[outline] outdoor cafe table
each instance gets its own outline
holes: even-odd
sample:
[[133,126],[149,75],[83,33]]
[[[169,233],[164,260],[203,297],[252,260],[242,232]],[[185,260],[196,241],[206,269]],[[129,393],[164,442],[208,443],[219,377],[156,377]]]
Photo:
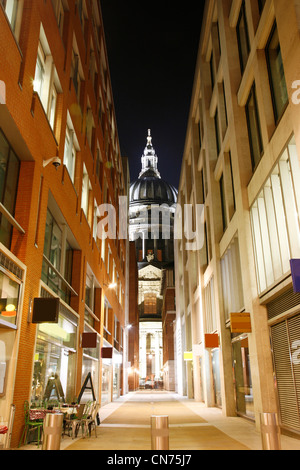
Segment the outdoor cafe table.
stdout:
[[75,405],[65,405],[60,408],[56,407],[50,410],[51,409],[39,408],[33,408],[29,410],[29,417],[30,421],[40,420],[44,419],[47,413],[62,413],[65,415],[71,415],[76,413],[77,411],[77,406]]

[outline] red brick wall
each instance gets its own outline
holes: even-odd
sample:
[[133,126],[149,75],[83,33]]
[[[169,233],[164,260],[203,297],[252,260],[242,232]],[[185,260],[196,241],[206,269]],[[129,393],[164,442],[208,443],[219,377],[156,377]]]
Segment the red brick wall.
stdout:
[[[41,1],[25,0],[19,44],[15,40],[2,9],[0,7],[0,79],[6,83],[6,103],[5,111],[9,116],[9,121],[0,113],[0,126],[9,139],[18,156],[22,160],[16,205],[15,218],[25,230],[25,236],[14,230],[11,251],[27,266],[22,317],[19,327],[19,346],[14,388],[13,402],[16,406],[16,410],[11,447],[17,446],[24,424],[23,403],[30,398],[33,362],[36,334],[36,326],[27,321],[30,300],[39,295],[39,284],[41,276],[45,227],[49,190],[51,192],[80,248],[74,255],[72,284],[79,296],[72,299],[71,305],[80,315],[80,333],[83,329],[86,263],[88,263],[106,295],[120,323],[124,328],[124,310],[120,305],[114,291],[109,291],[105,286],[110,282],[100,256],[100,248],[94,242],[91,229],[81,211],[81,193],[82,163],[86,165],[92,187],[92,202],[95,197],[99,205],[102,201],[102,190],[95,174],[95,145],[90,151],[85,134],[85,123],[87,96],[88,92],[96,126],[95,134],[101,147],[105,171],[104,178],[107,182],[110,198],[114,202],[114,188],[119,186],[118,180],[111,181],[111,174],[105,163],[108,158],[104,151],[104,133],[97,116],[97,98],[88,74],[89,40],[85,44],[74,0],[69,2],[70,11],[65,15],[63,41],[60,37],[51,1]],[[59,97],[56,112],[56,125],[53,133],[39,98],[33,91],[33,85],[41,21],[43,24],[63,92]],[[62,164],[56,171],[51,163],[43,169],[43,160],[58,155],[63,161],[67,109],[71,115],[81,151],[77,155],[75,184],[73,185],[65,168]],[[73,35],[75,31],[85,77],[82,99],[83,116],[79,114],[75,90],[70,78],[70,70]],[[117,243],[109,241],[120,280],[125,292],[125,277],[121,268]],[[76,391],[80,390],[81,378],[82,349],[78,348]],[[86,28],[86,34],[90,36],[92,29],[90,3],[86,2],[89,12],[89,22]],[[111,140],[109,119],[106,115],[104,121],[107,128],[107,135]],[[96,329],[102,334],[103,321],[96,323]],[[125,257],[125,243],[121,239],[120,244]],[[40,194],[41,176],[43,176],[43,186]],[[99,82],[101,91],[104,97],[103,84]],[[100,77],[100,63],[98,62],[98,77]],[[21,136],[16,144],[15,140],[17,135]],[[119,149],[118,138],[115,145]]]

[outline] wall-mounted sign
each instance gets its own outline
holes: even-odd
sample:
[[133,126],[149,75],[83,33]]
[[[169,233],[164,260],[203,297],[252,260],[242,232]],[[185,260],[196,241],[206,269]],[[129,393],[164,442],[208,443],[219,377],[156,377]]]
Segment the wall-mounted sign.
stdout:
[[112,359],[113,355],[113,348],[111,347],[102,347],[101,350],[101,358],[104,359]]
[[219,346],[219,338],[218,334],[205,334],[205,348],[207,349],[211,349],[218,348]]
[[192,361],[193,359],[193,352],[189,351],[185,351],[187,352],[184,352],[184,360],[187,361]]
[[97,347],[97,333],[91,332],[83,332],[82,335],[82,348],[86,348],[93,349]]
[[32,323],[58,323],[59,311],[59,298],[50,297],[52,298],[34,298],[32,318]]
[[230,319],[231,333],[250,333],[252,332],[251,321],[250,313],[244,312],[242,313],[231,313],[230,315]]
[[291,259],[290,262],[291,271],[293,283],[294,292],[299,294],[300,290],[300,259]]

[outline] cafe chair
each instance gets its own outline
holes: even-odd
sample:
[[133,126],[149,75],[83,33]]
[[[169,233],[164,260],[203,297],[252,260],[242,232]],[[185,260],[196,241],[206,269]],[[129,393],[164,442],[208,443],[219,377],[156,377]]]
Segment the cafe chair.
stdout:
[[66,434],[66,430],[68,429],[68,435],[70,435],[69,433],[71,430],[72,439],[74,439],[74,437],[77,437],[79,428],[82,424],[82,420],[84,416],[84,412],[86,407],[86,404],[80,404],[77,412],[74,416],[74,417],[70,416],[69,418],[65,418],[64,421],[64,434]]
[[37,439],[38,449],[40,444],[42,429],[43,431],[43,420],[31,420],[30,417],[30,409],[29,402],[25,400],[24,404],[24,408],[25,424],[23,432],[18,447],[20,447],[23,440],[24,439],[23,445],[27,444],[28,440],[28,434],[33,431],[37,430]]
[[95,433],[95,437],[97,437],[97,416],[100,405],[95,400],[92,405],[90,412],[90,415],[83,419],[84,433],[85,435],[89,435],[90,438],[91,436],[91,430],[93,425],[94,427]]

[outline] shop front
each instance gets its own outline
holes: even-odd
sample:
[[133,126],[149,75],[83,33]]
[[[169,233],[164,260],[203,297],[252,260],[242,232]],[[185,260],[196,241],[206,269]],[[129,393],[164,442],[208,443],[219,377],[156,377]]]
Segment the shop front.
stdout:
[[[23,288],[25,276],[25,266],[12,256],[10,252],[1,246],[0,253],[0,423],[7,426],[9,418],[11,407],[13,403],[14,383],[14,378],[16,366],[19,326],[22,310],[23,292]],[[5,435],[0,435],[0,448],[3,443]]]
[[255,419],[254,408],[254,403],[251,374],[249,350],[248,339],[247,335],[242,335],[235,337],[232,341],[233,364],[234,378],[234,389],[237,414],[251,419]]
[[293,315],[287,314],[276,315],[271,321],[270,329],[274,368],[275,384],[278,399],[279,417],[280,424],[282,429],[300,435],[300,413],[299,409],[300,397],[300,307],[299,303],[300,299],[300,294],[296,294],[291,291],[289,291],[271,303],[268,307],[269,318],[274,314],[276,314],[290,306],[289,311],[296,311]]
[[[34,358],[34,363],[31,398],[32,403],[38,404],[44,401],[58,400],[71,403],[76,399],[75,390],[75,382],[77,355],[77,341],[78,319],[77,314],[60,302],[60,307],[58,323],[42,323],[37,325],[37,337]],[[42,295],[48,295],[42,287]]]
[[[112,400],[112,379],[113,369],[112,358],[102,358],[102,373],[101,396],[101,406],[103,406],[111,402]],[[108,348],[106,349],[111,350],[112,347],[110,343],[104,339],[103,340],[103,348]]]
[[215,406],[220,407],[221,409],[222,405],[221,387],[220,372],[220,364],[219,360],[220,352],[219,348],[216,348],[212,350],[212,366],[213,376],[214,394]]
[[[82,385],[85,381],[89,376],[90,377],[92,384],[96,401],[99,401],[99,370],[100,348],[100,335],[97,334],[96,347],[92,347],[84,348],[83,353],[82,378]],[[94,400],[91,389],[89,389],[84,391],[84,401]],[[94,330],[87,325],[85,325],[85,333],[92,334],[96,334]]]
[[116,349],[114,349],[113,356],[113,398],[114,400],[120,397],[121,393],[121,389],[122,379],[121,374],[122,376],[122,367],[123,355],[119,353]]

